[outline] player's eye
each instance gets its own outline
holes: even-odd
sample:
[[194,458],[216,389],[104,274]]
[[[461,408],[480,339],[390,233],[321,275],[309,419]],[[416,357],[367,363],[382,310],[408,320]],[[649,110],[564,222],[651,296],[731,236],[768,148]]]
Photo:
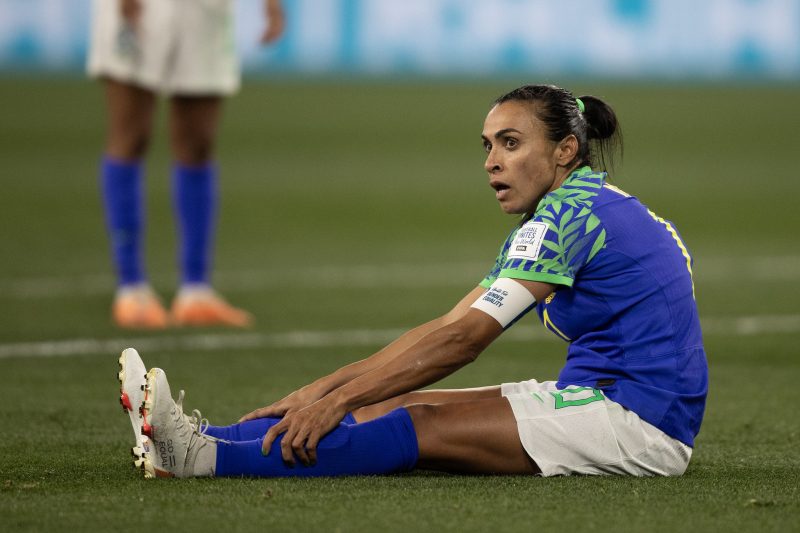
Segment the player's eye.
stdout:
[[483,147],[485,152],[488,153],[491,151],[492,147],[491,143],[487,141],[484,141],[483,143]]
[[512,149],[518,146],[518,142],[515,138],[509,137],[505,139],[505,147],[509,149]]

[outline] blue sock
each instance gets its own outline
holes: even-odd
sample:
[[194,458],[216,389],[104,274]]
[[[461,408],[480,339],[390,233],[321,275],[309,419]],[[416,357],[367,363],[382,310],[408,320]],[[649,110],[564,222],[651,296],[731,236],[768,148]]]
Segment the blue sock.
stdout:
[[317,449],[317,464],[307,467],[299,463],[291,468],[282,461],[280,445],[283,435],[274,441],[267,457],[261,454],[262,439],[227,444],[218,443],[215,476],[286,477],[290,476],[303,477],[389,474],[413,469],[418,459],[418,442],[411,418],[406,408],[399,408],[386,415],[365,423],[353,425],[341,424],[319,442]]
[[[261,418],[227,426],[208,426],[205,433],[210,436],[225,440],[233,441],[237,442],[242,441],[249,441],[262,438],[270,428],[281,420],[281,418]],[[352,425],[356,423],[352,413],[347,413],[342,421],[343,424]]]
[[216,179],[218,174],[215,167],[211,162],[197,167],[190,167],[177,163],[173,170],[173,182],[174,204],[177,219],[181,245],[180,266],[183,283],[208,283],[212,250],[217,201]]
[[143,167],[140,161],[128,162],[118,161],[106,156],[102,159],[100,176],[103,202],[105,208],[106,222],[110,238],[113,261],[116,269],[119,284],[123,285],[139,283],[145,279],[142,263],[141,254],[143,227],[143,198],[142,185]]
[[249,441],[262,438],[271,427],[279,422],[282,418],[272,418],[271,417],[252,420],[227,426],[209,426],[204,433],[210,436],[225,440],[238,442],[241,441]]

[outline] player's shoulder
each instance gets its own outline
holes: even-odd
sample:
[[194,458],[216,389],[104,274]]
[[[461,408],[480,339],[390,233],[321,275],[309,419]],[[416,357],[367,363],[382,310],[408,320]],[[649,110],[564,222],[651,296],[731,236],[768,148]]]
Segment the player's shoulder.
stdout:
[[596,172],[587,166],[574,171],[559,188],[547,194],[540,203],[535,213],[536,218],[554,219],[573,215],[577,210],[583,214],[591,210],[603,188],[605,182],[606,174],[602,172]]
[[540,203],[532,218],[533,222],[546,224],[552,230],[561,234],[565,228],[576,229],[580,221],[588,222],[591,227],[596,226],[598,221],[594,214],[595,208],[602,196],[606,177],[606,173],[593,171],[590,167],[582,167],[571,174],[559,188],[547,194]]
[[612,224],[614,220],[618,220],[628,226],[641,218],[646,216],[649,210],[638,197],[617,185],[606,181],[597,196],[593,205],[593,213],[604,222]]

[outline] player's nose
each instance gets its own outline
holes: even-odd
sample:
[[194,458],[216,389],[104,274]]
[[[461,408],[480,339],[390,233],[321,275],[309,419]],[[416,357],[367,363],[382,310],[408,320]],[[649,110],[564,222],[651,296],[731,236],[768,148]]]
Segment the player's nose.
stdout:
[[495,155],[493,151],[488,154],[485,162],[484,167],[487,172],[491,174],[498,172],[503,168]]

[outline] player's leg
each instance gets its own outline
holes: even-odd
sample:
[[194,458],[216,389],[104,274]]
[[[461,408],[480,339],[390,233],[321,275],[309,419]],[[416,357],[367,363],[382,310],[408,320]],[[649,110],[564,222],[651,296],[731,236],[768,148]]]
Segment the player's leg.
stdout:
[[234,308],[212,290],[210,278],[218,194],[217,171],[213,158],[214,148],[223,102],[221,96],[174,96],[170,103],[170,137],[175,163],[173,171],[173,188],[175,211],[178,222],[181,245],[180,255],[181,287],[173,304],[173,318],[179,325],[224,325],[242,327],[250,325],[253,319],[247,312]]
[[[142,407],[143,423],[143,454],[134,463],[145,472],[145,477],[193,477],[215,475],[287,476],[292,475],[308,476],[379,473],[411,469],[416,461],[416,442],[410,417],[406,411],[393,413],[373,422],[362,424],[352,436],[347,428],[356,427],[340,424],[339,428],[326,437],[321,449],[323,468],[292,469],[282,462],[280,451],[264,457],[261,452],[261,439],[242,442],[227,442],[206,435],[203,428],[193,424],[191,417],[186,416],[172,398],[166,375],[161,369],[155,368],[147,372],[146,384]],[[373,450],[386,447],[387,443],[392,449],[377,455]]]
[[[399,407],[405,407],[415,404],[431,404],[450,403],[484,399],[497,398],[501,397],[500,386],[463,389],[447,389],[420,391],[404,394],[377,404],[363,407],[347,414],[341,422],[348,425],[371,421],[390,412]],[[257,439],[263,437],[270,427],[278,422],[281,418],[262,418],[226,426],[209,426],[206,432],[209,436],[232,441],[245,441]]]
[[533,474],[540,472],[520,443],[516,421],[507,400],[499,397],[490,399],[432,405],[416,404],[406,408],[402,407],[371,421],[350,426],[341,424],[319,442],[317,449],[317,463],[310,466],[286,466],[281,456],[281,436],[274,442],[268,455],[262,456],[260,439],[248,442],[220,443],[216,445],[217,457],[214,476],[302,477],[385,474],[410,470],[416,467],[462,473]]
[[399,407],[407,407],[414,404],[437,404],[470,401],[497,398],[501,397],[501,386],[488,386],[486,387],[459,389],[440,389],[417,391],[400,395],[376,404],[362,407],[353,411],[352,415],[357,423],[367,422],[384,415]]
[[189,167],[197,167],[206,165],[213,160],[217,133],[224,103],[223,98],[217,95],[197,96],[183,96],[177,95],[170,98],[170,141],[173,155],[177,164]]
[[282,437],[275,441],[268,456],[262,455],[261,439],[242,442],[225,442],[209,437],[194,429],[172,399],[165,373],[154,368],[148,374],[143,413],[145,422],[143,431],[153,439],[152,446],[145,442],[146,452],[140,463],[149,476],[161,475],[187,477],[210,475],[223,476],[256,476],[260,477],[366,475],[407,471],[418,465],[457,472],[536,473],[536,467],[527,457],[519,442],[515,420],[507,401],[501,398],[443,404],[431,406],[420,404],[398,409],[369,422],[353,425],[341,424],[320,441],[317,448],[317,463],[311,466],[288,466],[283,461],[280,448]]
[[419,453],[418,468],[461,473],[490,474],[535,474],[540,472],[539,468],[526,452],[521,443],[514,414],[507,399],[502,396],[488,399],[451,403],[410,405],[407,409],[412,418],[418,440]]
[[135,161],[141,159],[146,152],[151,138],[156,102],[156,96],[153,91],[130,84],[107,78],[104,82],[105,95],[108,114],[107,119],[106,155],[114,159],[122,161]]
[[107,225],[110,237],[113,259],[118,278],[118,288],[113,307],[113,318],[120,327],[161,328],[167,326],[167,315],[156,296],[147,283],[143,262],[144,210],[143,175],[143,157],[150,141],[156,102],[156,96],[152,91],[110,79],[104,81],[107,106],[107,137],[100,178]]

